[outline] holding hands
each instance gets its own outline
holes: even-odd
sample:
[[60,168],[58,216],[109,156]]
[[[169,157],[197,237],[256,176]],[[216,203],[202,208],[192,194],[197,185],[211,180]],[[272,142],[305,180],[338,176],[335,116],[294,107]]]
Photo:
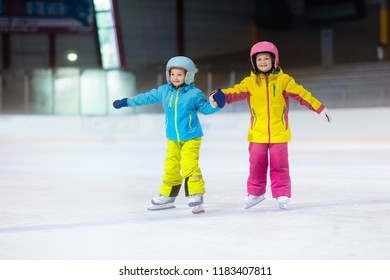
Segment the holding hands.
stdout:
[[210,95],[209,98],[209,102],[212,107],[215,108],[220,107],[218,108],[223,108],[225,105],[226,101],[224,93],[219,89],[218,90],[214,90]]

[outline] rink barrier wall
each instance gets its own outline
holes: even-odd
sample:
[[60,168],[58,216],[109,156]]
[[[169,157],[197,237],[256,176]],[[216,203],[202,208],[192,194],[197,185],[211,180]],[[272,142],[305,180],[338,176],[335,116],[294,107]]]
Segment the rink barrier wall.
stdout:
[[[135,114],[127,116],[96,116],[92,117],[80,116],[14,115],[0,116],[0,143],[16,141],[126,141],[132,140],[147,141],[160,141],[165,143],[165,116],[161,114]],[[293,140],[309,141],[313,139],[325,141],[390,141],[390,124],[388,120],[390,113],[390,107],[375,107],[377,108],[341,109],[330,110],[332,124],[327,123],[317,114],[308,110],[301,110],[291,111],[289,117]],[[247,140],[247,130],[249,126],[250,116],[247,112],[222,112],[211,115],[200,115],[205,141],[208,139],[226,141],[241,139],[244,144]]]

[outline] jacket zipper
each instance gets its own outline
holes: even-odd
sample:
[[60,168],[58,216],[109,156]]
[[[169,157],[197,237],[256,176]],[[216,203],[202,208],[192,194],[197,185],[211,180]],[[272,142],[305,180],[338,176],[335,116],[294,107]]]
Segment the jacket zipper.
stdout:
[[267,111],[268,121],[267,119],[268,123],[268,143],[271,143],[271,136],[270,119],[270,106],[269,89],[268,76],[264,76],[266,77],[266,86],[267,102]]
[[180,137],[177,123],[178,107],[178,100],[180,88],[178,88],[176,92],[175,102],[174,111],[174,123],[177,139],[178,142],[180,142]]

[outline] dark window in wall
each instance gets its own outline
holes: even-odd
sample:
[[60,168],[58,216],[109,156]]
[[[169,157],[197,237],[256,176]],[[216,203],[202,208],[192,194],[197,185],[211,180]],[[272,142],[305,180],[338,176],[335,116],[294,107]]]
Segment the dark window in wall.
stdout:
[[343,20],[358,19],[363,18],[365,14],[365,7],[364,0],[305,0],[305,18],[307,22],[318,23],[327,22],[331,22]]
[[292,29],[294,22],[294,17],[288,4],[286,0],[281,0],[277,1],[273,0],[267,0],[265,1],[255,1],[255,12],[254,16],[256,24],[261,28],[274,29]]
[[0,0],[0,31],[15,32],[67,32],[71,33],[80,32],[90,32],[92,28],[91,6],[92,0]]

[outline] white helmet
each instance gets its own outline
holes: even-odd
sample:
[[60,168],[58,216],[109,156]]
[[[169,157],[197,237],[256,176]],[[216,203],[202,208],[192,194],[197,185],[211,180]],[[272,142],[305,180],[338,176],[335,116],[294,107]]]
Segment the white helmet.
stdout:
[[177,56],[172,58],[167,62],[166,69],[166,77],[168,84],[170,81],[170,69],[175,67],[182,68],[186,70],[185,83],[186,84],[188,85],[194,82],[195,72],[196,74],[196,68],[194,63],[190,58],[183,56]]

